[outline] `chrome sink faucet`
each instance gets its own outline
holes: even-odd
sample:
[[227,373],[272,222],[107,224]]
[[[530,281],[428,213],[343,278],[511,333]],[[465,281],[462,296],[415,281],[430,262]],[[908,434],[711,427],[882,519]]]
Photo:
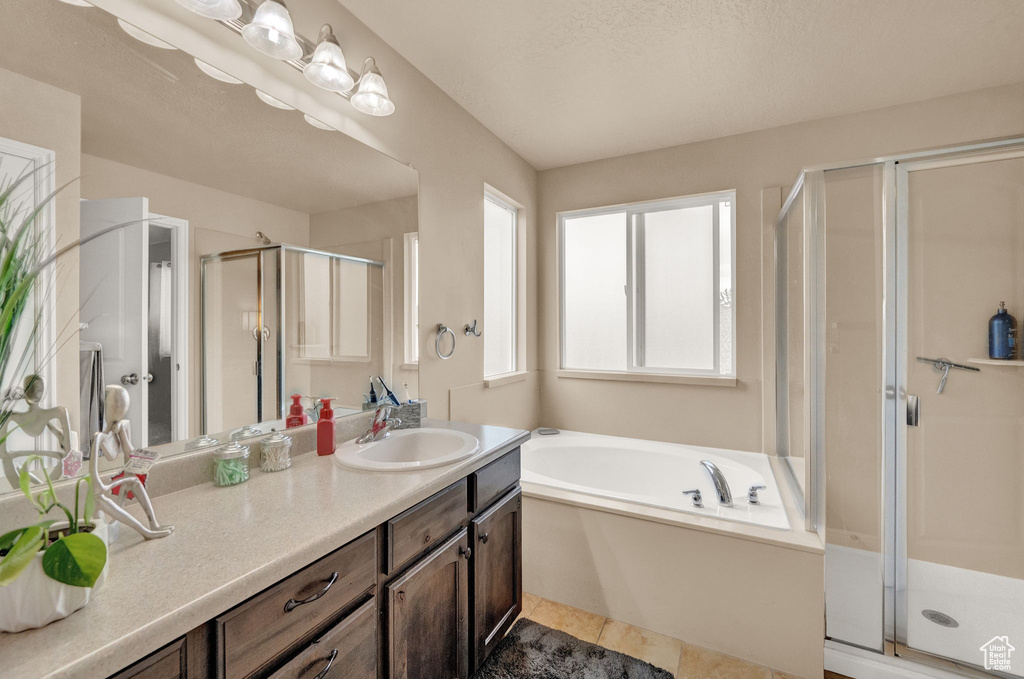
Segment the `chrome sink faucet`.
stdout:
[[729,507],[733,505],[731,491],[723,473],[715,464],[708,460],[702,460],[700,464],[707,470],[711,477],[716,489],[720,505]]
[[390,430],[400,425],[402,420],[390,417],[393,407],[389,405],[381,405],[376,409],[370,429],[356,440],[356,443],[361,444],[383,440],[390,436]]

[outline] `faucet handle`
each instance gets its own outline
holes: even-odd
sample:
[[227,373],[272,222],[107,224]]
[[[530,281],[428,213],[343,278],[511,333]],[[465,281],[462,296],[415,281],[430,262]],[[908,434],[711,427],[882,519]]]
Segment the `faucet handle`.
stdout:
[[703,508],[702,497],[700,489],[692,489],[683,491],[681,492],[685,495],[692,495],[692,506],[696,508]]
[[748,490],[748,503],[754,505],[759,505],[760,501],[758,497],[758,491],[766,489],[766,485],[756,484],[750,486]]

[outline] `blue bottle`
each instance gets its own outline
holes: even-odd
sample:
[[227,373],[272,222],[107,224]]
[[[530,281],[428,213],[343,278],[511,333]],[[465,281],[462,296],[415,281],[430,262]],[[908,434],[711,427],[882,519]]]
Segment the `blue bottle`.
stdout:
[[1010,360],[1016,358],[1016,340],[1017,322],[1015,318],[1006,311],[1005,302],[1001,302],[996,314],[989,320],[989,355],[991,359],[997,359]]

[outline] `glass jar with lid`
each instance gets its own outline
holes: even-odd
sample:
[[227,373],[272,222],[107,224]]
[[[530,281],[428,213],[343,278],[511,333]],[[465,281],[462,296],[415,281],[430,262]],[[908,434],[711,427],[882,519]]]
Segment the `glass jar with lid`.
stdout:
[[243,483],[249,479],[249,447],[233,442],[215,451],[213,457],[213,484],[220,487],[231,486]]
[[275,432],[274,434],[262,441],[261,447],[262,453],[260,469],[265,472],[272,472],[288,469],[291,465],[290,449],[292,442],[291,438],[279,432]]

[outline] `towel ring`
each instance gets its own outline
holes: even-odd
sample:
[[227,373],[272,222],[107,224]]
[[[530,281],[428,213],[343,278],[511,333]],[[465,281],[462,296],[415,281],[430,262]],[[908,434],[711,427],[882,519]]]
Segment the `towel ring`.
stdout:
[[[438,324],[437,329],[437,335],[435,341],[435,348],[439,358],[445,360],[451,358],[455,351],[456,343],[456,337],[454,332],[448,327],[443,324]],[[452,339],[452,346],[450,351],[446,354],[441,351],[441,343],[443,338],[446,333],[450,334]]]

